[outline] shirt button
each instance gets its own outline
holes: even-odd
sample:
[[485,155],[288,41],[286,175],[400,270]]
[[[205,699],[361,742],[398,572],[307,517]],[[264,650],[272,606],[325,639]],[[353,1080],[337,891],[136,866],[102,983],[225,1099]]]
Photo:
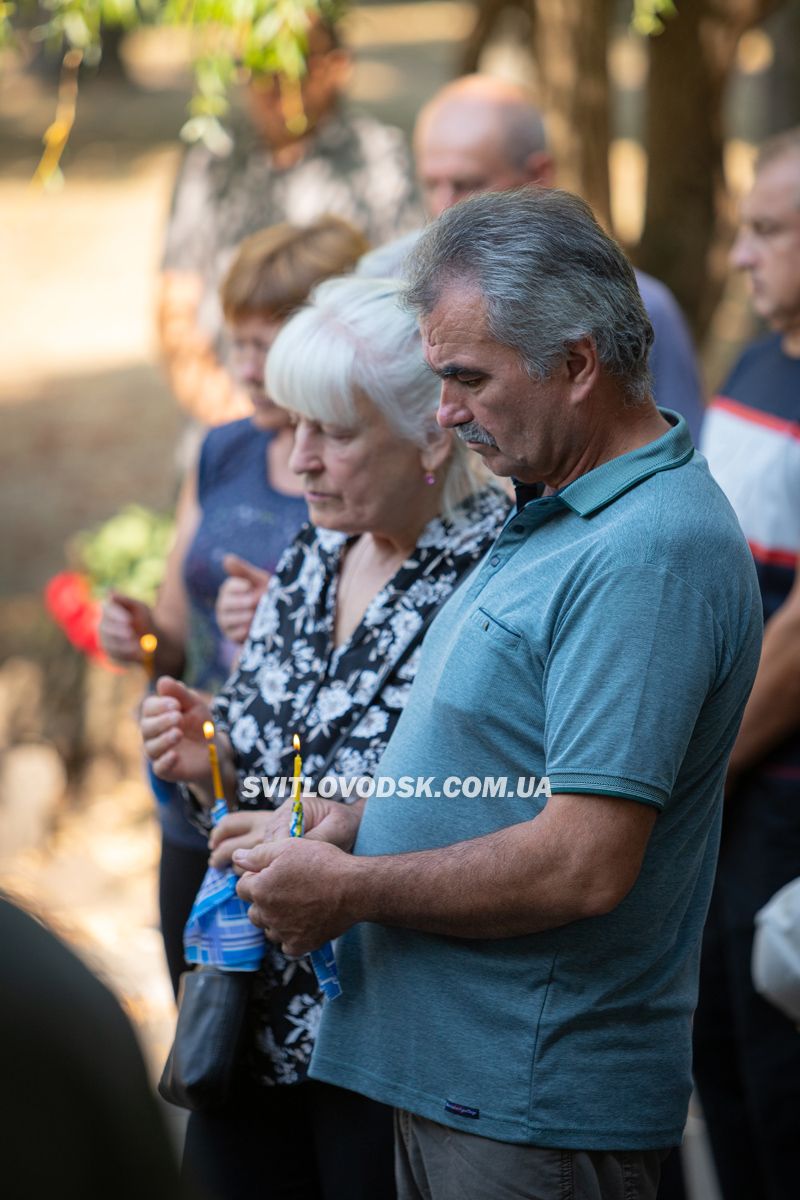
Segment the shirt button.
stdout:
[[490,561],[490,565],[496,567],[500,562],[500,556],[495,554],[491,557]]
[[511,528],[513,532],[518,533],[523,533],[525,529],[524,524],[514,524]]

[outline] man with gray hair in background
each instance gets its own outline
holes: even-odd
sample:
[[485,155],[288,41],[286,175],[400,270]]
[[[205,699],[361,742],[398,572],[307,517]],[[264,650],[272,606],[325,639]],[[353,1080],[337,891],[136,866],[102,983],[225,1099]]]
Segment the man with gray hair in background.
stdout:
[[[526,87],[490,75],[468,75],[451,82],[438,91],[420,111],[414,131],[414,155],[419,183],[428,217],[435,218],[453,204],[471,195],[530,185],[552,187],[556,181],[554,161],[548,147],[543,117]],[[664,284],[643,272],[636,272],[638,286],[655,334],[650,364],[655,402],[684,415],[695,443],[699,436],[704,410],[702,391],[690,333],[676,300]],[[395,274],[418,235],[408,235],[392,246],[368,254],[368,274]]]
[[402,1200],[564,1200],[652,1200],[664,1151],[680,1142],[691,1088],[690,1036],[700,937],[713,878],[726,763],[758,662],[762,618],[753,563],[734,514],[692,445],[684,419],[654,407],[646,364],[652,333],[628,261],[578,198],[563,192],[526,188],[472,198],[447,210],[421,237],[411,269],[409,299],[420,315],[427,361],[443,382],[438,421],[465,439],[493,472],[517,480],[517,509],[477,571],[439,613],[425,639],[417,674],[399,724],[376,771],[377,791],[363,806],[310,799],[308,838],[275,840],[235,855],[252,919],[289,954],[303,954],[335,936],[343,995],[324,1010],[311,1075],[395,1105],[398,1189]]

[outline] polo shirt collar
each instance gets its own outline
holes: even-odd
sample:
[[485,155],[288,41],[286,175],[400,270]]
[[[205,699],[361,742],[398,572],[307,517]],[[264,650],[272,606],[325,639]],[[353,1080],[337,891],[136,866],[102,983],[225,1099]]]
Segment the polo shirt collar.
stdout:
[[[661,471],[679,467],[690,461],[695,449],[685,419],[670,409],[658,409],[672,427],[659,438],[626,454],[614,458],[581,476],[555,494],[560,501],[579,516],[588,517],[649,477]],[[536,497],[529,498],[536,504]]]

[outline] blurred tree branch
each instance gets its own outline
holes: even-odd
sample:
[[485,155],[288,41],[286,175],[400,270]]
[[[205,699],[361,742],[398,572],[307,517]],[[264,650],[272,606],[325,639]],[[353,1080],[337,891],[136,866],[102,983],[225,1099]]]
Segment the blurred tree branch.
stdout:
[[[181,133],[189,141],[201,140],[217,151],[225,148],[228,140],[220,122],[229,109],[229,92],[240,68],[254,72],[275,74],[281,79],[288,125],[303,123],[299,82],[305,70],[309,28],[317,20],[335,21],[346,6],[339,0],[40,0],[20,0],[15,4],[0,0],[0,45],[15,44],[25,35],[63,54],[56,116],[43,138],[45,147],[35,178],[44,185],[59,179],[59,163],[74,120],[79,67],[100,62],[105,34],[109,29],[131,30],[156,23],[187,28],[193,33],[196,50],[194,66],[195,90],[190,105],[190,116]],[[47,19],[31,28],[31,19],[38,20],[44,8]]]

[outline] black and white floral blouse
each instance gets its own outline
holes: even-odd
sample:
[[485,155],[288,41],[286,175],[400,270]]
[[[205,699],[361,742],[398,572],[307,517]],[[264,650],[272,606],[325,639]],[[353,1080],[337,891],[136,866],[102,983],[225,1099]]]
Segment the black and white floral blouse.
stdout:
[[[414,552],[370,604],[350,639],[336,648],[332,642],[340,563],[349,539],[346,535],[305,526],[284,554],[257,610],[236,671],[213,704],[217,727],[229,734],[240,776],[291,776],[293,760],[292,737],[296,732],[301,739],[304,778],[372,776],[404,706],[416,670],[422,636],[429,621],[488,548],[501,529],[511,504],[507,496],[492,484],[462,503],[452,520],[436,518],[425,527]],[[270,942],[265,961],[254,982],[248,1026],[248,1071],[264,1085],[297,1083],[305,1078],[321,1011],[322,999],[308,958],[290,961]],[[240,808],[273,808],[281,801],[240,796]]]

